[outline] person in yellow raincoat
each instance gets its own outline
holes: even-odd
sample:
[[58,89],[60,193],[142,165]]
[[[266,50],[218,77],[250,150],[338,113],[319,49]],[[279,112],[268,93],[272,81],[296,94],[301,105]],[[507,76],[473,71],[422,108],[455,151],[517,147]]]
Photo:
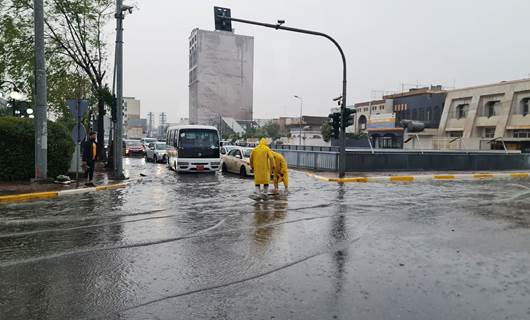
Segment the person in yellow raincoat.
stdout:
[[260,141],[258,146],[251,151],[250,161],[250,165],[254,173],[254,180],[257,193],[261,192],[261,185],[265,186],[264,187],[264,192],[267,193],[270,181],[270,178],[274,169],[274,160],[273,153],[267,145],[266,141],[263,137]]
[[274,171],[274,191],[277,192],[279,191],[279,182],[283,182],[284,186],[284,190],[287,191],[288,189],[288,168],[287,163],[285,159],[282,154],[273,151],[274,163],[275,168]]

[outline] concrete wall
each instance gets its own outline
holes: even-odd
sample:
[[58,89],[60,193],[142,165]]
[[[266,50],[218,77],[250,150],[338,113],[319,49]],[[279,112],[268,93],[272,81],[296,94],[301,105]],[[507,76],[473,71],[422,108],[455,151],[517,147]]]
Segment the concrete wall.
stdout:
[[241,120],[252,120],[253,108],[253,37],[245,36],[223,31],[209,31],[194,29],[190,37],[190,91],[189,106],[190,124],[210,124],[221,116]]

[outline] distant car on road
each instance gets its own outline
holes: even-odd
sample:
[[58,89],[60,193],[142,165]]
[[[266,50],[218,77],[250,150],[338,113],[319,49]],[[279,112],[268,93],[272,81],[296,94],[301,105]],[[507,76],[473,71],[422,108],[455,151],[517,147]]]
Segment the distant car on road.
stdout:
[[239,174],[243,177],[254,174],[250,166],[250,156],[253,149],[251,148],[240,147],[236,147],[229,151],[227,155],[223,157],[222,162],[222,172],[229,172]]
[[143,138],[140,140],[142,144],[143,145],[145,150],[147,151],[148,148],[150,143],[156,143],[158,140],[155,138],[149,138],[145,137],[147,138]]
[[151,142],[146,150],[146,154],[145,157],[147,162],[151,161],[155,163],[159,162],[163,163],[167,163],[167,154],[168,148],[169,148],[165,142],[155,142],[157,143]]
[[124,140],[123,143],[123,155],[126,156],[138,156],[143,157],[145,153],[145,150],[140,140]]

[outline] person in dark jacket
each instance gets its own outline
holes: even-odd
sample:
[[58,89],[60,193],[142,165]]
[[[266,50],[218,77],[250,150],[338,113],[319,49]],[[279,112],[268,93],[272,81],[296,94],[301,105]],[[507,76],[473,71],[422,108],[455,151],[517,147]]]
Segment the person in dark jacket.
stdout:
[[96,138],[97,132],[91,131],[88,136],[88,140],[84,142],[83,151],[83,168],[85,168],[87,176],[87,181],[86,186],[94,186],[94,175],[95,165],[97,158],[97,147]]

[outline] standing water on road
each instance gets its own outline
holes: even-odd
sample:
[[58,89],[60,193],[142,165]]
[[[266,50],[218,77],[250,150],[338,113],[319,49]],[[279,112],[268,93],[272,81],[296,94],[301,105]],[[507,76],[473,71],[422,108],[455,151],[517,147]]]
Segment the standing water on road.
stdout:
[[167,319],[440,319],[529,319],[530,313],[530,183],[525,181],[444,182],[407,184],[339,184],[319,182],[295,171],[290,174],[290,193],[271,200],[257,202],[249,198],[254,182],[234,175],[178,175],[159,164],[145,164],[142,159],[126,159],[132,184],[126,189],[72,196],[57,199],[0,206],[0,319],[83,319],[88,318]]

